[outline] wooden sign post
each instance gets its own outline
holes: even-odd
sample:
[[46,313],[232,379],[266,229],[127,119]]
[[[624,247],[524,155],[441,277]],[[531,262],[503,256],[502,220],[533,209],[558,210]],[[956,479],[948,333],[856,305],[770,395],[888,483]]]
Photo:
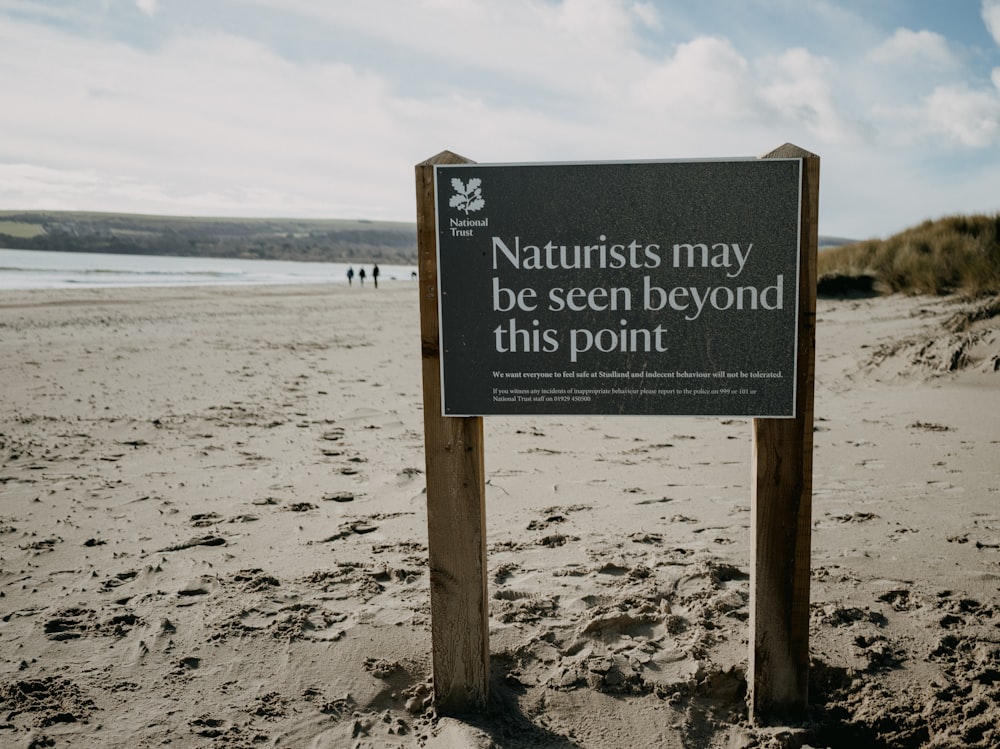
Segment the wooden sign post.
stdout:
[[486,550],[483,417],[450,418],[442,416],[437,251],[434,191],[434,164],[470,163],[468,159],[446,151],[416,166],[418,254],[428,530],[428,552],[430,573],[434,702],[440,713],[451,714],[485,710],[489,695],[489,645]]
[[788,419],[753,419],[753,468],[751,509],[750,656],[748,679],[748,699],[752,720],[763,723],[778,719],[801,719],[808,705],[809,639],[809,613],[816,303],[818,224],[819,157],[787,143],[761,158],[803,158],[801,217],[796,416]]
[[755,723],[803,717],[808,703],[808,629],[819,157],[787,143],[761,158],[623,163],[483,165],[446,151],[416,166],[417,217],[434,699],[441,713],[483,712],[489,700],[489,605],[487,589],[483,416],[542,414],[654,414],[753,417],[752,539],[748,707]]

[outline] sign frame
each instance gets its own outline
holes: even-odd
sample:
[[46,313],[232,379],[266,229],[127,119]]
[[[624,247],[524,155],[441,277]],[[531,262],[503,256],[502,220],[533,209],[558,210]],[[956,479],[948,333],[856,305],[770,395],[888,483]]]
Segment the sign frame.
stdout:
[[745,157],[614,161],[435,164],[434,169],[434,213],[438,264],[442,407],[445,416],[540,415],[667,415],[772,418],[795,416],[803,158],[793,156],[766,160]]

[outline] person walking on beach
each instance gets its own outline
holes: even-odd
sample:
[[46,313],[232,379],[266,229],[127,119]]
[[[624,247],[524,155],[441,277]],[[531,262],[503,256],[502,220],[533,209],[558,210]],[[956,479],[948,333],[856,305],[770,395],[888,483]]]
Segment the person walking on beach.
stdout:
[[353,267],[349,267],[346,274],[349,284],[349,286],[352,285],[353,278],[354,276],[354,272]]
[[378,288],[379,269],[377,264],[375,264],[372,271],[372,275],[374,287]]
[[361,268],[359,272],[359,281],[361,286],[363,287],[366,276],[366,272],[364,268]]

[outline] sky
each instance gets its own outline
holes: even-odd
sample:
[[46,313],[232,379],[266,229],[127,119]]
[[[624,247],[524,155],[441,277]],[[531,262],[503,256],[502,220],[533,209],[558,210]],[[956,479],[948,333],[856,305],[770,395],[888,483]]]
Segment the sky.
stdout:
[[80,210],[200,216],[346,218],[413,222],[416,215],[414,166],[444,150],[489,163],[621,161],[757,157],[788,141],[821,157],[819,234],[857,239],[888,236],[923,221],[949,215],[1000,212],[1000,0],[342,0],[0,0],[0,209]]

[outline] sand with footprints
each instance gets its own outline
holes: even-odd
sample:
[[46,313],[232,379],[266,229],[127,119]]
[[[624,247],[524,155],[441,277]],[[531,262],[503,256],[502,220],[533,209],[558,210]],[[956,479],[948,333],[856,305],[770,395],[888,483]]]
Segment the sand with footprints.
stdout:
[[819,300],[818,317],[811,618],[811,721],[797,726],[751,727],[744,702],[748,635],[751,434],[749,420],[663,417],[495,417],[485,421],[493,687],[490,713],[461,719],[435,715],[432,704],[417,285],[403,282],[375,290],[339,286],[8,291],[0,302],[0,457],[0,747],[437,747],[841,747],[992,747],[1000,743],[1000,331],[994,300],[906,297]]

